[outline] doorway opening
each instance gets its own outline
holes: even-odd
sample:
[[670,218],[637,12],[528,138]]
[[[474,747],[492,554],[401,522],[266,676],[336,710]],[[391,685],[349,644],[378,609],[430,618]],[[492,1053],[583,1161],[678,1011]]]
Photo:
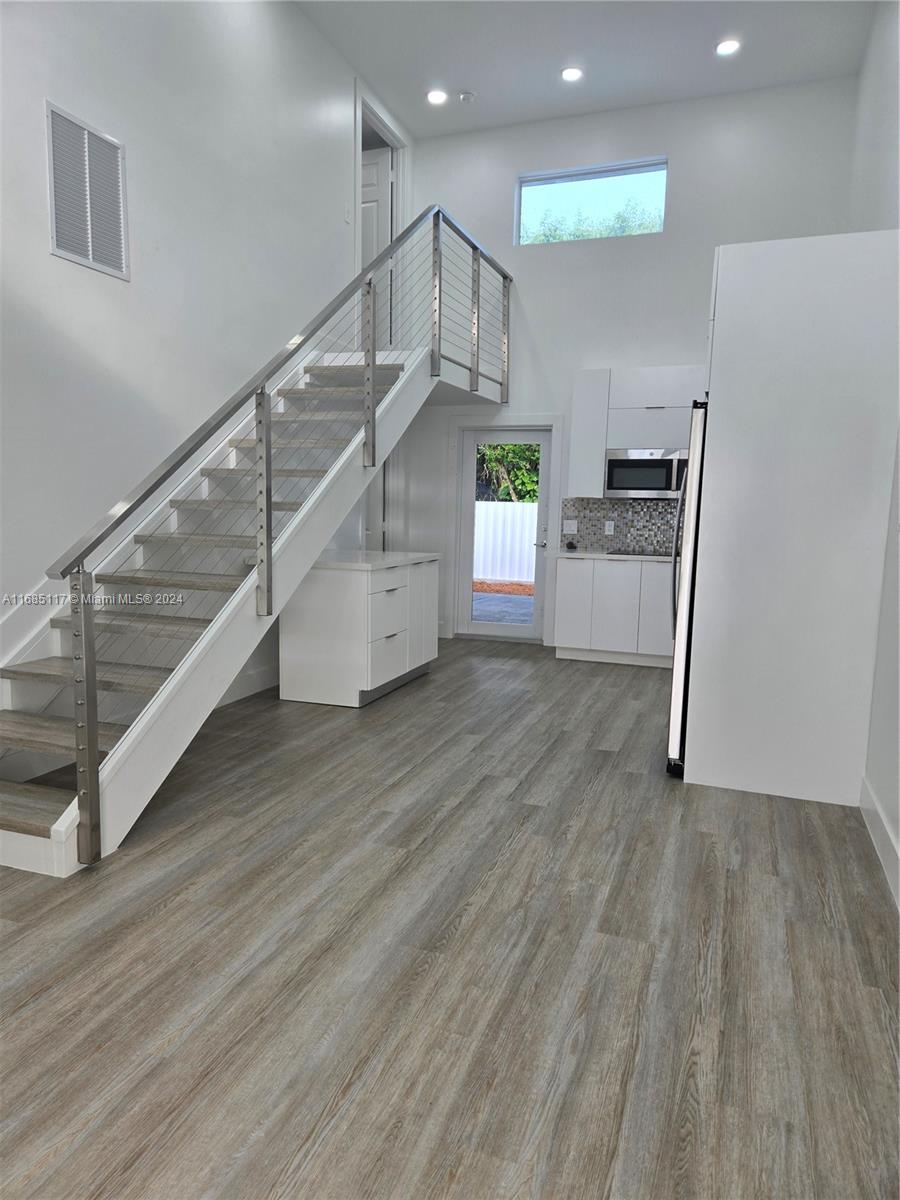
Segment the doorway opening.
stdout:
[[[400,215],[397,183],[399,160],[403,147],[401,139],[362,98],[359,111],[360,149],[358,212],[358,243],[361,269],[365,267],[387,248],[399,231]],[[362,504],[364,527],[364,549],[381,551],[387,549],[387,533],[389,521],[387,477],[391,469],[389,458],[373,475]],[[392,349],[394,342],[393,316],[397,282],[392,266],[385,281],[377,284],[375,300],[376,312],[387,313],[387,347]]]
[[541,640],[543,623],[545,550],[547,544],[550,447],[550,434],[548,430],[504,429],[495,431],[471,430],[463,433],[461,485],[462,489],[457,632],[523,640]]

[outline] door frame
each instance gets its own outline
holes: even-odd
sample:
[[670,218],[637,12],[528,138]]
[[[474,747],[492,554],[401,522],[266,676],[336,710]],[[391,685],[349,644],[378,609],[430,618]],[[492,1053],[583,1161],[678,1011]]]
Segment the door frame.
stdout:
[[[555,583],[555,573],[548,572],[549,554],[556,550],[559,506],[557,448],[561,442],[555,420],[548,422],[499,420],[488,424],[468,422],[458,427],[456,441],[456,524],[453,569],[453,593],[448,612],[452,614],[452,636],[476,637],[540,643],[545,641],[548,624],[548,596]],[[541,453],[540,494],[546,513],[546,549],[535,547],[535,615],[532,634],[516,633],[517,626],[497,623],[476,622],[471,619],[470,567],[463,568],[463,556],[473,553],[472,530],[467,527],[469,502],[465,494],[469,481],[469,452],[479,440],[527,442],[536,435],[546,440],[546,452]],[[540,525],[536,534],[540,540]]]
[[369,91],[364,81],[357,77],[355,83],[354,198],[354,211],[353,215],[355,267],[357,273],[363,268],[362,257],[360,217],[360,204],[362,169],[362,133],[363,119],[375,128],[393,150],[394,195],[392,199],[391,238],[395,237],[411,219],[411,177],[409,156],[410,138],[406,130],[381,104],[377,97]]
[[[392,150],[393,192],[391,206],[391,241],[404,228],[411,218],[411,178],[409,152],[411,140],[406,130],[383,106],[361,78],[355,79],[354,114],[354,210],[353,215],[355,272],[362,270],[361,192],[362,174],[362,136],[363,120],[376,129]],[[394,523],[392,508],[396,502],[393,489],[389,487],[389,478],[394,468],[389,455],[379,470],[381,477],[379,490],[381,495],[381,539],[384,549],[389,549],[390,531]],[[371,498],[367,489],[360,505],[360,545],[365,547],[369,539],[374,493]]]

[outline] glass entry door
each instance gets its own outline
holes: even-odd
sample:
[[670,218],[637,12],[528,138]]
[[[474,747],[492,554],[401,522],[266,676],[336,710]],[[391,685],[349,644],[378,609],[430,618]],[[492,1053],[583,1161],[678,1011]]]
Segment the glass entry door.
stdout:
[[543,629],[545,554],[548,538],[547,520],[550,434],[547,430],[466,430],[462,436],[460,561],[458,571],[457,632],[518,639],[542,639]]

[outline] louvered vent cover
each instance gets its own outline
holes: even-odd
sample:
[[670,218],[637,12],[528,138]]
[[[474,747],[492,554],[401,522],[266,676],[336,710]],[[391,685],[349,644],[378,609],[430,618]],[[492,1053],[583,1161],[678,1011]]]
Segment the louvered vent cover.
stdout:
[[55,254],[125,279],[129,278],[124,172],[124,149],[120,144],[48,104],[48,130],[52,249]]

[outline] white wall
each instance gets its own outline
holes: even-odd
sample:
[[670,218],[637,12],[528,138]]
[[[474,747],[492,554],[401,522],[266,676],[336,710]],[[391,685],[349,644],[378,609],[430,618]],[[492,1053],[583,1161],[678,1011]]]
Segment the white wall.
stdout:
[[[415,209],[438,200],[480,239],[514,276],[511,322],[510,420],[541,412],[567,414],[576,370],[593,367],[703,362],[714,248],[719,244],[844,231],[849,216],[849,178],[857,80],[847,79],[616,111],[424,141],[416,145]],[[666,225],[662,234],[542,246],[513,245],[516,183],[520,174],[630,159],[665,154],[669,161]],[[410,477],[405,485],[411,508],[406,543],[412,548],[444,551],[443,572],[453,572],[455,497],[453,423],[446,411],[425,408],[405,438]],[[453,586],[442,588],[442,634],[451,632]],[[554,539],[558,509],[549,520]]]
[[[843,231],[848,215],[848,172],[857,85],[849,79],[616,111],[430,140],[416,145],[415,208],[439,199],[515,276],[511,345],[511,403],[522,409],[566,408],[575,370],[585,367],[703,362],[713,251],[718,244]],[[514,246],[513,229],[518,175],[652,156],[667,155],[669,164],[665,230],[661,234],[537,246]]]
[[866,768],[861,790],[860,803],[874,842],[883,863],[896,900],[900,898],[898,871],[900,863],[900,713],[898,698],[898,655],[900,651],[898,632],[898,538],[900,515],[898,510],[898,471],[896,459],[895,464],[881,598]]
[[[354,267],[354,227],[344,221],[344,207],[354,203],[354,73],[293,4],[13,3],[2,6],[3,308],[2,590],[25,591],[39,583],[46,567],[208,415],[352,276]],[[127,283],[50,255],[49,246],[44,105],[45,97],[125,142],[133,278]]]
[[862,230],[897,227],[898,221],[898,141],[900,134],[898,119],[898,6],[894,3],[877,3],[875,8],[868,45],[860,75],[854,146],[851,199],[851,228]]

